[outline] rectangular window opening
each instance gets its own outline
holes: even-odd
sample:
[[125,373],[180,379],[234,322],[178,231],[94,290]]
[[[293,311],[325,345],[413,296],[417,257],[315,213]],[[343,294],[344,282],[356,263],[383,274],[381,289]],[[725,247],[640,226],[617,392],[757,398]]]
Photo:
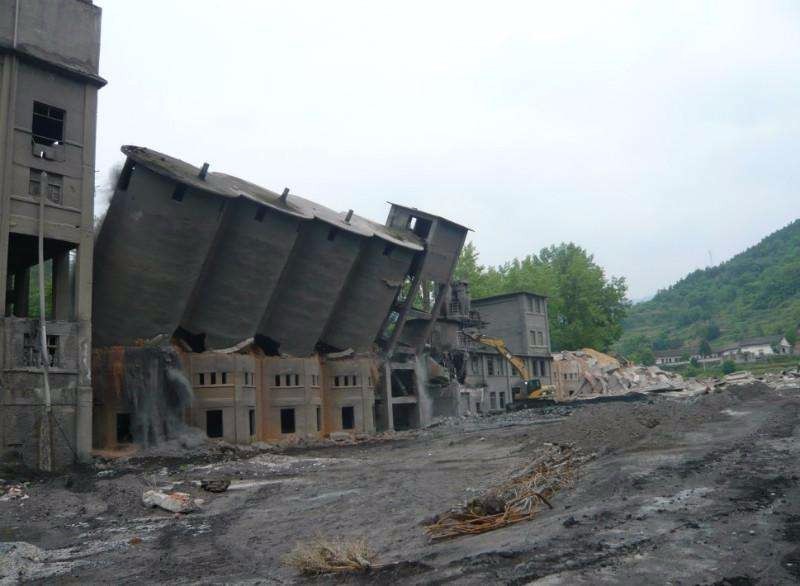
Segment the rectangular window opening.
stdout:
[[281,379],[280,375],[275,375],[274,380],[274,386],[276,387],[280,387],[281,385]]
[[223,437],[223,414],[222,410],[208,410],[206,413],[206,428],[207,436],[211,438],[216,438]]
[[198,373],[198,385],[203,386],[205,385],[205,374],[203,373]]
[[317,406],[316,409],[316,428],[317,432],[320,432],[322,427],[321,408],[322,407]]
[[221,384],[227,384],[227,372],[222,372],[221,375]]
[[64,129],[65,111],[61,109],[39,102],[35,101],[33,105],[32,126],[32,138],[35,143],[51,146],[57,143],[63,143],[64,137]]
[[210,375],[210,385],[216,385],[216,372],[211,372]]
[[290,434],[295,433],[295,409],[291,408],[291,409],[280,409],[281,425],[281,434]]
[[342,425],[342,429],[347,430],[354,429],[354,407],[350,406],[346,406],[341,408]]
[[180,184],[180,183],[176,185],[172,194],[172,198],[174,201],[181,202],[183,201],[187,188],[186,184]]
[[251,408],[248,412],[249,432],[249,436],[255,436],[256,432],[255,431],[255,410]]

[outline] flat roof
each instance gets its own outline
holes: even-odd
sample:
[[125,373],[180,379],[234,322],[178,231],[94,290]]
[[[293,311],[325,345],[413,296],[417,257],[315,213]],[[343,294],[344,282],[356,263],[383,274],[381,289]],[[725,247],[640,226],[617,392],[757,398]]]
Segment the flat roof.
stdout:
[[515,291],[517,292],[512,292],[500,294],[479,298],[474,298],[470,301],[473,303],[479,303],[483,302],[496,300],[513,297],[521,295],[528,295],[541,298],[547,299],[548,296],[530,291]]

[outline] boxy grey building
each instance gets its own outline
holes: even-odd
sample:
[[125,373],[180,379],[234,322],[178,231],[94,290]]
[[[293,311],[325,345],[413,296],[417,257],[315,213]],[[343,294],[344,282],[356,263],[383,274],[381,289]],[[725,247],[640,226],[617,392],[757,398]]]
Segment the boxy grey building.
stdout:
[[[97,92],[106,82],[98,76],[101,10],[87,0],[0,0],[0,279],[5,285],[0,322],[0,437],[2,452],[22,459],[27,464],[49,468],[88,458],[91,445],[91,382],[90,377],[94,175]],[[52,288],[47,290],[45,328],[41,327],[37,288],[40,263]]]

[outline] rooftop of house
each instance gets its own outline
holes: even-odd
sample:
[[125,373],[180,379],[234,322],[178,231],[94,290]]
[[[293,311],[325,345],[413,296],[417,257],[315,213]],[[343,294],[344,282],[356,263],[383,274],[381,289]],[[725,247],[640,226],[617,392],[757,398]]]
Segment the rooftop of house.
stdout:
[[472,304],[479,304],[523,295],[547,299],[547,296],[530,291],[515,291],[517,292],[512,292],[479,298],[474,298],[471,300]]

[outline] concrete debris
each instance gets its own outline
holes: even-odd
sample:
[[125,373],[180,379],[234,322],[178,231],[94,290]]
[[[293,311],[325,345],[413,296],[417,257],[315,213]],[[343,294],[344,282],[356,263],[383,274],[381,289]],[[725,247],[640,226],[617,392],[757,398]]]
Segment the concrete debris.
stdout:
[[29,497],[25,490],[26,486],[25,484],[12,484],[10,485],[0,486],[0,492],[2,492],[2,496],[0,496],[0,502],[4,502],[12,500],[23,500],[29,498]]
[[675,373],[665,371],[655,366],[642,366],[636,365],[624,366],[615,358],[592,349],[584,349],[576,351],[563,351],[554,355],[554,372],[556,380],[556,399],[562,401],[595,396],[624,394],[635,391],[648,392],[669,391],[682,389],[686,386],[683,377]]
[[195,510],[197,506],[195,501],[189,493],[177,492],[166,493],[155,490],[148,490],[143,494],[142,499],[143,504],[150,507],[158,507],[174,513],[187,513]]

